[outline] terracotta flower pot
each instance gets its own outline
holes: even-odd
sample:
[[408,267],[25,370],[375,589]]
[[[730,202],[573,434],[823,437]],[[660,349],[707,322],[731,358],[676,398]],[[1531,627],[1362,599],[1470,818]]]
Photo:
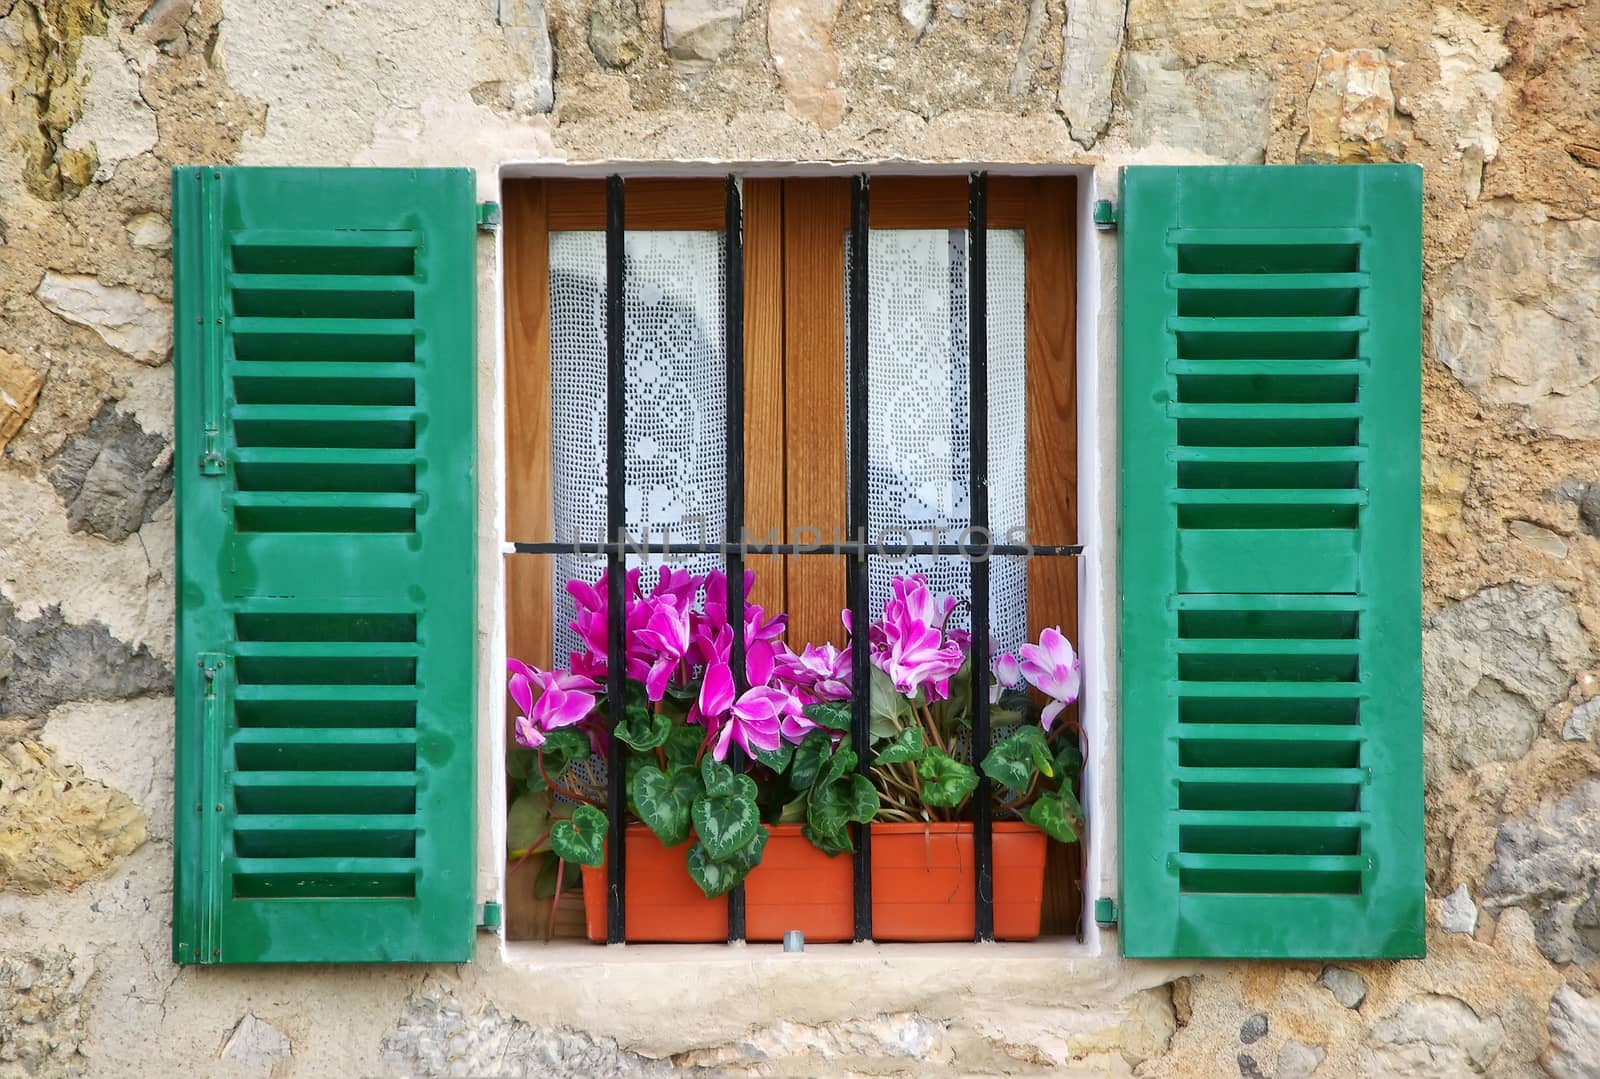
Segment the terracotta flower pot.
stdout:
[[[810,942],[850,940],[853,929],[851,858],[844,856],[832,858],[815,849],[803,836],[799,825],[772,826],[762,862],[746,879],[746,938],[752,941],[778,941],[789,928],[803,931]],[[626,830],[627,853],[625,901],[626,936],[630,942],[713,942],[727,939],[727,898],[707,900],[687,873],[688,842],[668,849],[642,824],[632,824]],[[606,867],[582,869],[587,936],[594,942],[607,939]]]
[[[959,941],[972,939],[976,919],[973,824],[965,823],[879,823],[872,827],[872,910],[875,941]],[[1024,822],[1006,821],[993,824],[994,927],[997,940],[1030,940],[1040,933],[1047,841],[1044,833]]]

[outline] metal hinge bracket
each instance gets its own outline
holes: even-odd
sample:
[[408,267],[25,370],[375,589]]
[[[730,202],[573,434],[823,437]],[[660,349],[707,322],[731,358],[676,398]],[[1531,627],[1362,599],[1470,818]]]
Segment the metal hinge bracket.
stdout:
[[1118,207],[1110,200],[1101,199],[1095,202],[1093,209],[1093,219],[1094,227],[1100,231],[1116,231],[1118,224]]
[[491,200],[477,204],[477,227],[479,231],[490,232],[496,231],[501,224],[502,216],[500,204]]
[[499,902],[489,901],[482,904],[480,918],[478,924],[479,930],[496,931],[502,926],[502,908]]
[[1109,897],[1100,897],[1095,900],[1094,915],[1096,925],[1102,929],[1113,929],[1117,927],[1120,913],[1116,901]]

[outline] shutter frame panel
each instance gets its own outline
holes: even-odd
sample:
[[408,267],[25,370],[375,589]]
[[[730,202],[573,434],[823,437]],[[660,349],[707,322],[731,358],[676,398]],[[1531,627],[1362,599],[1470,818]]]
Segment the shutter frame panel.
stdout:
[[177,749],[173,955],[178,963],[467,961],[473,952],[476,916],[475,772],[476,266],[475,184],[471,170],[225,168],[173,170],[178,618]]
[[1126,168],[1121,205],[1123,314],[1121,551],[1123,819],[1121,949],[1129,957],[1388,958],[1423,955],[1420,524],[1421,171],[1412,165]]

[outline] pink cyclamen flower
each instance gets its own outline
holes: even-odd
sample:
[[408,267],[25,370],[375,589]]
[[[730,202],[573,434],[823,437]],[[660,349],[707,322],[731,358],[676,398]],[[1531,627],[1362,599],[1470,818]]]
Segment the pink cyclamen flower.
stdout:
[[1023,680],[1021,668],[1017,658],[1011,653],[1003,653],[994,659],[992,666],[995,682],[991,689],[991,703],[997,703],[1004,689],[1015,687]]
[[1072,646],[1056,626],[1043,631],[1038,645],[1026,644],[1019,647],[1021,673],[1029,683],[1052,699],[1044,710],[1041,720],[1043,728],[1048,731],[1061,711],[1068,705],[1077,700],[1081,689],[1081,663]]
[[661,701],[671,676],[682,664],[689,651],[691,639],[690,618],[687,611],[675,605],[670,595],[647,601],[652,610],[645,627],[634,632],[634,644],[643,651],[649,665],[645,679],[648,697],[652,701]]
[[849,652],[840,650],[828,642],[821,646],[807,645],[803,652],[797,654],[784,645],[775,658],[778,676],[803,691],[814,701],[847,701],[851,694],[852,660]]
[[713,757],[720,762],[725,760],[731,744],[737,744],[748,759],[755,759],[755,750],[773,751],[779,747],[786,703],[793,698],[782,691],[766,687],[756,687],[745,692],[733,705],[726,720],[718,731],[713,748]]
[[[508,659],[508,690],[523,714],[516,721],[515,734],[520,744],[536,749],[544,743],[546,733],[557,728],[576,725],[593,713],[596,702],[595,693],[600,687],[592,678],[560,670],[544,672],[515,659]],[[536,701],[532,696],[535,686],[541,691]]]

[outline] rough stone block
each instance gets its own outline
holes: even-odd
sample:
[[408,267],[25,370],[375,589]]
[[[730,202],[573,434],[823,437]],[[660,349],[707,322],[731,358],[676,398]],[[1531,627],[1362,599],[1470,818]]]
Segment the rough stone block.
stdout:
[[1549,218],[1541,206],[1488,202],[1477,212],[1467,254],[1443,275],[1435,291],[1432,326],[1435,355],[1466,387],[1488,404],[1517,406],[1525,423],[1539,431],[1570,438],[1600,438],[1600,340],[1600,291],[1593,284],[1600,276],[1600,220],[1561,221]]
[[1468,769],[1495,761],[1515,760],[1525,754],[1536,738],[1546,710],[1565,698],[1575,673],[1593,663],[1575,608],[1564,593],[1552,586],[1509,585],[1485,590],[1464,601],[1448,605],[1425,621],[1423,640],[1424,736],[1426,770],[1431,782],[1439,780],[1451,766]]
[[1396,111],[1388,60],[1383,51],[1374,49],[1355,49],[1344,51],[1326,49],[1319,55],[1317,75],[1307,102],[1308,128],[1297,153],[1301,162],[1332,163],[1394,161],[1404,157],[1404,138]]
[[1492,911],[1514,906],[1527,910],[1532,917],[1539,950],[1554,963],[1600,963],[1600,780],[1590,779],[1576,785],[1566,795],[1500,825],[1495,842],[1495,860],[1484,884],[1484,906]]
[[0,788],[6,795],[0,802],[0,890],[34,894],[71,889],[102,875],[147,840],[146,818],[127,796],[85,776],[77,766],[61,764],[42,744],[20,740],[0,751]]
[[84,433],[69,440],[56,457],[48,478],[65,503],[71,531],[88,531],[117,542],[137,532],[173,494],[171,450],[165,438],[146,432],[135,418],[107,402]]
[[0,451],[14,437],[32,414],[43,382],[43,375],[29,367],[21,357],[4,349],[0,349]]
[[669,57],[683,66],[703,70],[723,55],[732,45],[744,15],[744,0],[663,0],[663,44]]
[[172,346],[172,314],[170,305],[157,298],[127,287],[102,285],[94,276],[52,272],[45,274],[34,293],[42,304],[65,321],[91,329],[109,346],[140,362],[153,366],[163,363],[170,357]]
[[1204,63],[1188,68],[1175,53],[1128,53],[1123,56],[1121,103],[1126,116],[1129,142],[1136,148],[1162,146],[1194,151],[1224,163],[1262,163],[1269,131],[1271,80],[1263,71]]

